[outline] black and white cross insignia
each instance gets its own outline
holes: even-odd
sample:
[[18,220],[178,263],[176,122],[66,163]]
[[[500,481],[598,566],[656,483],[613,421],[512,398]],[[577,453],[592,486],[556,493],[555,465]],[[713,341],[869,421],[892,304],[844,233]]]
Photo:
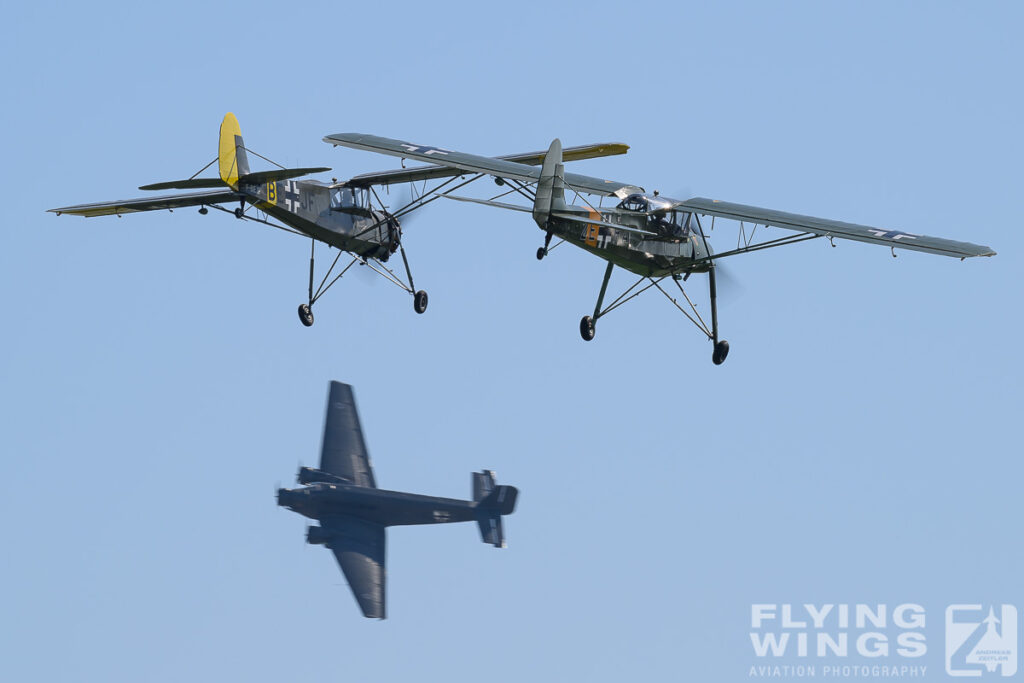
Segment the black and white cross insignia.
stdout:
[[912,239],[916,239],[918,235],[915,235],[898,231],[888,231],[876,229],[868,229],[874,236],[885,239],[891,239],[898,242],[901,238]]
[[299,205],[299,201],[300,193],[298,184],[294,181],[289,181],[285,184],[284,199],[286,207],[289,211],[297,212]]
[[409,152],[421,154],[428,156],[432,154],[447,155],[449,151],[434,147],[413,145],[405,143],[401,143],[402,147],[406,148]]

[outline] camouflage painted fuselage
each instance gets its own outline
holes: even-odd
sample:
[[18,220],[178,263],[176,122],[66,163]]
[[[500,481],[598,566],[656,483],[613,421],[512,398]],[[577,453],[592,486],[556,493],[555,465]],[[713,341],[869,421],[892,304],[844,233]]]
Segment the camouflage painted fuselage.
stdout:
[[285,180],[254,184],[241,183],[238,190],[245,195],[246,201],[288,226],[336,248],[361,256],[385,261],[398,249],[400,238],[400,227],[397,219],[380,211],[371,209],[364,190],[354,190],[343,185],[329,185],[316,181]]
[[696,216],[687,212],[673,216],[669,211],[668,218],[619,207],[595,210],[588,207],[568,206],[563,212],[579,215],[596,222],[587,224],[551,216],[544,225],[538,222],[540,228],[624,269],[644,277],[658,277],[695,272],[706,272],[708,268],[708,257],[713,253],[701,235]]

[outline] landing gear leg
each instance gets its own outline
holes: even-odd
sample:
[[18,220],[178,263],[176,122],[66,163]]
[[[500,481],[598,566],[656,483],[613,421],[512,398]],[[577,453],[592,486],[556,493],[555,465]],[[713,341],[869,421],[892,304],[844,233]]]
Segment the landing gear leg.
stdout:
[[602,315],[601,307],[602,307],[608,284],[614,267],[613,263],[609,261],[604,276],[599,295],[593,316],[584,316],[580,322],[580,333],[583,340],[588,341],[592,340],[596,334],[596,322]]
[[712,260],[709,269],[709,288],[712,323],[713,353],[712,358],[714,365],[720,365],[725,361],[729,351],[729,345],[727,341],[718,339],[717,296],[715,266]]
[[423,290],[416,290],[414,284],[404,246],[400,242],[399,248],[408,279],[409,283],[408,291],[414,294],[414,310],[420,315],[426,311],[428,303],[428,294]]
[[313,286],[315,255],[315,240],[311,240],[311,252],[309,272],[309,276],[308,303],[299,305],[298,309],[298,313],[300,320],[304,326],[311,327],[314,322],[313,314],[311,309],[313,302]]
[[548,254],[549,248],[553,233],[551,231],[547,231],[545,237],[544,245],[537,250],[536,255],[537,260],[541,260]]

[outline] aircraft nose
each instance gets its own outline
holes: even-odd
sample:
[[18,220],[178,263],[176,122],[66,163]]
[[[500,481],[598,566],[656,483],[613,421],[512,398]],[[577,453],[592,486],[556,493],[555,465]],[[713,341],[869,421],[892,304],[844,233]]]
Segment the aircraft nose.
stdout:
[[290,497],[291,491],[285,488],[278,488],[276,496],[277,498],[277,504],[280,506],[286,506],[289,504],[291,496]]

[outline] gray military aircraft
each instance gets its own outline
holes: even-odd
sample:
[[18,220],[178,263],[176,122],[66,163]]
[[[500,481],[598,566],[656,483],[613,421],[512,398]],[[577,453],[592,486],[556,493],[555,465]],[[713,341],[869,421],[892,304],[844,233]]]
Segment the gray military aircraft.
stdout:
[[[229,112],[223,119],[220,129],[218,156],[189,179],[144,185],[141,190],[205,190],[200,192],[70,206],[48,210],[55,213],[89,217],[199,206],[199,214],[206,215],[209,207],[232,213],[239,219],[248,219],[311,238],[308,300],[298,307],[299,318],[306,327],[314,324],[312,305],[355,264],[364,265],[412,296],[416,313],[424,313],[428,303],[427,292],[416,289],[402,241],[402,226],[399,219],[435,200],[436,196],[409,197],[398,208],[389,209],[374,188],[401,180],[449,178],[442,186],[456,181],[460,171],[434,167],[426,170],[408,169],[362,174],[344,182],[323,183],[315,180],[293,180],[301,176],[332,170],[326,167],[288,168],[254,172],[250,170],[247,153],[236,117]],[[619,143],[608,143],[567,148],[566,161],[626,153],[628,147]],[[315,248],[317,241],[340,250],[314,292]],[[522,164],[541,164],[544,151],[504,156],[499,159]],[[404,281],[384,264],[395,251],[400,252],[405,272]],[[219,172],[217,179],[196,177],[216,162]],[[352,259],[331,279],[343,252],[350,254]],[[232,211],[222,206],[238,204]]]
[[319,468],[300,467],[296,478],[305,488],[277,490],[277,503],[321,523],[307,528],[307,543],[324,545],[332,550],[365,617],[385,619],[385,528],[391,526],[477,521],[483,542],[497,547],[506,546],[501,516],[514,512],[518,491],[515,487],[496,484],[493,470],[472,473],[473,501],[426,496],[378,489],[363,437],[352,390],[349,385],[331,381]]
[[[345,133],[325,136],[324,143],[424,161],[468,175],[463,185],[488,176],[509,189],[487,199],[461,197],[434,189],[433,195],[529,213],[546,235],[535,257],[542,259],[548,254],[553,236],[593,253],[608,262],[593,314],[582,317],[579,330],[583,340],[593,340],[598,319],[654,286],[713,342],[712,362],[722,364],[729,351],[728,342],[719,339],[715,266],[722,258],[819,238],[855,240],[889,247],[907,249],[961,258],[995,255],[989,247],[900,231],[854,224],[702,198],[678,200],[644,192],[639,186],[564,172],[560,140],[553,140],[539,169],[510,160],[490,158],[358,133]],[[714,253],[698,216],[711,216],[711,230],[716,217],[739,223],[736,248]],[[682,285],[693,273],[708,273],[711,327],[704,322]],[[607,307],[602,308],[612,271],[616,265],[640,277]],[[756,239],[758,225],[790,231],[780,236]],[[688,305],[690,313],[661,285],[666,280],[674,285]],[[508,194],[519,194],[531,204],[526,206],[497,201]],[[570,205],[565,202],[566,189],[572,191],[582,205]],[[615,207],[601,208],[604,196],[620,199]],[[585,194],[600,196],[597,207],[585,198]]]

